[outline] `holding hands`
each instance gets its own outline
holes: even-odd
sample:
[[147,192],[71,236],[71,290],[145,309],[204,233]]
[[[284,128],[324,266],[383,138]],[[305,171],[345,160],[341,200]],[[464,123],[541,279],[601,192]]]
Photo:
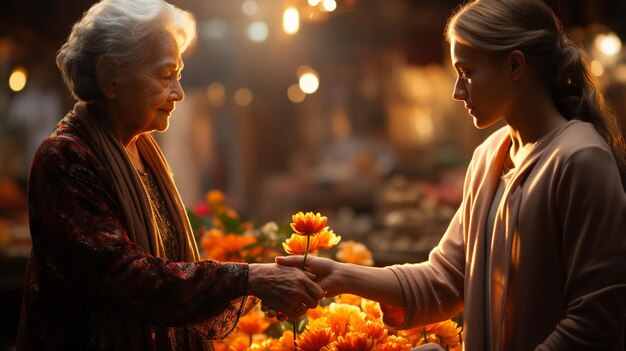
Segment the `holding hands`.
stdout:
[[[248,289],[247,293],[256,297],[262,300],[264,306],[271,306],[274,316],[278,316],[282,319],[287,318],[296,318],[306,313],[307,308],[314,308],[318,305],[318,301],[324,297],[324,290],[314,281],[315,275],[299,268],[273,263],[275,264],[250,264],[249,268]],[[269,312],[268,316],[273,316]]]

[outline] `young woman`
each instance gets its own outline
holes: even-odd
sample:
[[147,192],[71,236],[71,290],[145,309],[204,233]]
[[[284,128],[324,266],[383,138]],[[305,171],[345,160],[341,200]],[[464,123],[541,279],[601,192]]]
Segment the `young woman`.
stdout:
[[[590,72],[585,55],[566,35],[550,7],[539,0],[480,0],[466,4],[450,18],[446,33],[450,45],[452,64],[458,73],[453,98],[464,103],[477,128],[485,128],[502,119],[508,124],[494,133],[476,149],[466,176],[463,201],[440,243],[432,251],[427,262],[381,268],[361,267],[313,257],[308,260],[305,268],[318,276],[318,282],[330,296],[342,293],[353,293],[382,302],[386,322],[395,328],[409,328],[449,318],[464,310],[465,350],[623,350],[626,297],[626,195],[624,189],[624,140],[600,87]],[[302,257],[281,257],[277,262],[290,265],[300,264]],[[393,320],[390,306],[402,306],[404,313],[399,320]]]

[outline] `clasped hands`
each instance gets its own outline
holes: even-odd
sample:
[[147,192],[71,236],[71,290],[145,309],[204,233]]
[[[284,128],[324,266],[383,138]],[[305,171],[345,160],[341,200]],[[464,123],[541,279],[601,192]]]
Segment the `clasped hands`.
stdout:
[[313,256],[307,256],[306,266],[302,268],[303,256],[285,256],[276,258],[276,264],[250,264],[248,290],[248,295],[254,295],[262,301],[261,309],[270,317],[275,317],[282,321],[288,318],[294,319],[304,315],[308,309],[316,307],[322,298],[338,295],[333,289],[336,285],[338,277],[333,273],[336,262],[332,260]]

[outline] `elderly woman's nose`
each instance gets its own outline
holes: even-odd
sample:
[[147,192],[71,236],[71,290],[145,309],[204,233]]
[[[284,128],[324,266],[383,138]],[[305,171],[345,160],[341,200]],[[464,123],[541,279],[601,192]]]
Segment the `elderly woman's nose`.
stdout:
[[173,87],[170,93],[170,98],[178,102],[184,100],[184,91],[179,81],[175,79],[173,86]]

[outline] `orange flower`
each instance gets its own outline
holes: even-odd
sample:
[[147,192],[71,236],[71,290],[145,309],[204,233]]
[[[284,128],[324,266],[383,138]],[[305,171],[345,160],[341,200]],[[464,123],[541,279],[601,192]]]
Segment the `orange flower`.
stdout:
[[446,346],[451,346],[455,345],[460,342],[459,335],[460,331],[461,333],[461,328],[457,324],[457,323],[451,320],[446,320],[446,321],[439,323],[435,333],[440,340],[441,345],[445,347]]
[[342,294],[335,297],[336,302],[339,303],[352,305],[357,306],[361,306],[362,298],[359,296],[351,294]]
[[319,233],[315,237],[318,242],[318,249],[329,249],[335,246],[341,240],[341,236],[337,236],[332,230],[325,228]]
[[293,332],[291,331],[285,331],[283,334],[276,343],[272,345],[272,350],[275,351],[293,351],[294,349],[294,339]]
[[331,329],[332,328],[320,328],[318,329],[308,330],[302,334],[298,338],[298,349],[305,351],[317,351],[325,347],[331,343],[335,339],[335,335]]
[[373,340],[379,341],[384,339],[388,336],[388,331],[382,321],[379,320],[375,321],[367,321],[361,324],[355,326],[352,330],[355,332],[360,332],[370,336]]
[[365,245],[352,241],[348,241],[341,243],[338,247],[338,251],[336,255],[338,260],[343,262],[357,264],[357,265],[372,266],[374,263],[372,258],[372,254]]
[[335,341],[330,345],[332,350],[337,351],[371,351],[375,350],[375,341],[366,334],[357,332],[348,332],[345,336],[341,336]]
[[233,340],[231,340],[228,344],[228,350],[233,351],[247,351],[249,346],[250,346],[250,342],[249,337],[241,335],[242,336],[238,336]]
[[378,302],[366,299],[362,299],[361,302],[361,308],[366,314],[366,320],[374,320],[381,319],[382,315],[382,313]]
[[[300,255],[305,253],[306,247],[307,238],[308,237],[296,234],[291,234],[293,235],[282,244],[285,251],[289,254],[293,254]],[[308,253],[315,252],[318,248],[318,241],[316,236],[310,236],[309,238],[310,240]]]
[[319,215],[320,213],[313,214],[312,212],[308,212],[304,215],[303,212],[299,212],[293,215],[292,218],[291,228],[295,231],[296,234],[309,236],[317,234],[325,228],[327,221],[327,217]]
[[350,326],[355,326],[363,323],[365,315],[360,309],[359,307],[351,305],[345,304],[331,303],[326,317],[331,327],[337,336],[344,335]]
[[320,305],[319,304],[316,308],[310,309],[307,312],[307,316],[309,319],[310,320],[315,320],[320,318],[324,316],[326,313],[327,312],[325,308]]
[[224,193],[219,190],[211,190],[206,194],[205,198],[206,202],[212,206],[216,206],[221,205],[225,202],[225,197]]
[[265,317],[264,313],[256,307],[251,310],[245,315],[240,318],[237,325],[238,329],[243,333],[250,335],[258,334],[262,333],[269,327],[270,323]]
[[379,351],[408,351],[412,348],[412,344],[406,339],[402,337],[394,335],[391,335],[378,344],[376,350]]

